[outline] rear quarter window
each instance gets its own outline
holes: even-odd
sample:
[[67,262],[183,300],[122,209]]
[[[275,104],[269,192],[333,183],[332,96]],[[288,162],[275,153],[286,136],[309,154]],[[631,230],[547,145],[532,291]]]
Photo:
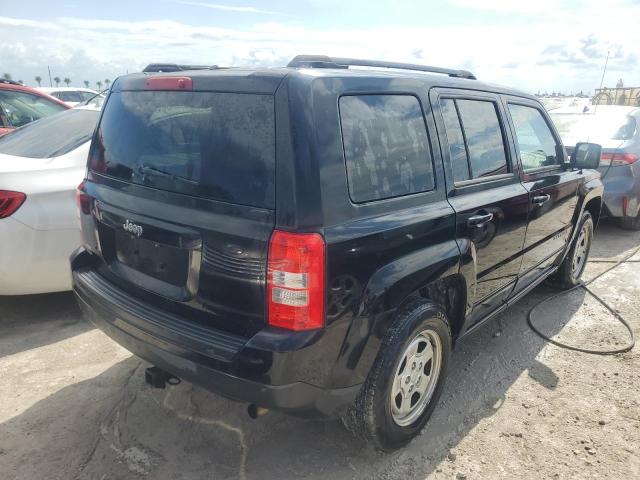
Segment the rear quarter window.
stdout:
[[432,190],[434,186],[433,164],[426,127],[420,103],[416,97],[409,95],[357,95],[341,97],[339,103],[340,115],[349,192],[352,202],[359,203],[396,197]]

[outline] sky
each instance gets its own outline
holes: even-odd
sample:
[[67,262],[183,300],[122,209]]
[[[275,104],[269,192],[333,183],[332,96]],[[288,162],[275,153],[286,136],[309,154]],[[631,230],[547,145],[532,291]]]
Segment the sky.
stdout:
[[9,73],[13,78],[35,86],[35,76],[43,77],[43,87],[48,85],[47,65],[54,77],[69,78],[79,87],[87,79],[95,89],[95,82],[142,70],[147,63],[157,62],[254,67],[283,66],[296,54],[320,54],[416,63],[471,70],[479,79],[518,88],[531,93],[559,91],[592,93],[600,84],[608,51],[609,61],[603,85],[613,87],[621,77],[627,86],[640,86],[640,0],[369,0],[270,0],[83,0],[32,0],[28,1],[0,0],[0,74]]

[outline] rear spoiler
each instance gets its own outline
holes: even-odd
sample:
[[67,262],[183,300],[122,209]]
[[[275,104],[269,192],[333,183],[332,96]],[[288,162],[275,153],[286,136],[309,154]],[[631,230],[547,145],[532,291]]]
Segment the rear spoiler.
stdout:
[[173,72],[193,70],[203,70],[212,69],[212,70],[221,68],[217,65],[208,66],[198,65],[184,65],[165,63],[153,63],[148,65],[144,68],[143,73],[169,72]]

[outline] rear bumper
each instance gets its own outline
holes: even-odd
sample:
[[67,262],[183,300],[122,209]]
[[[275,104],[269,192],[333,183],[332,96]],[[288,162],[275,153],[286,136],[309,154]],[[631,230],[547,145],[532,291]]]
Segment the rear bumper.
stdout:
[[[268,332],[259,339],[249,339],[202,327],[145,304],[107,282],[77,259],[87,254],[81,250],[72,256],[73,283],[74,291],[85,317],[115,341],[139,357],[183,379],[229,398],[305,417],[329,418],[339,416],[352,403],[360,389],[360,385],[340,388],[325,388],[300,381],[274,385],[267,380],[278,377],[278,365],[284,366],[297,357],[301,363],[305,360],[305,344],[315,341],[310,331],[296,339],[284,338],[298,335],[280,331]],[[293,349],[284,352],[283,347]],[[288,358],[282,362],[284,354]]]

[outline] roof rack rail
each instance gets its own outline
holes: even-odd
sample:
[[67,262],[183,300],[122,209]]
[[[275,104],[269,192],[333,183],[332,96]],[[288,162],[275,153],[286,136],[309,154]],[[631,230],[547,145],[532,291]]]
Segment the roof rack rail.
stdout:
[[218,65],[207,66],[199,65],[183,65],[167,63],[153,63],[148,65],[144,68],[143,73],[162,72],[173,72],[193,70],[219,69]]
[[475,74],[465,70],[437,67],[406,63],[369,60],[336,57],[332,57],[321,55],[298,55],[290,61],[287,67],[302,68],[348,68],[352,66],[374,67],[427,72],[432,73],[444,74],[452,77],[476,80]]
[[23,84],[16,81],[3,78],[0,78],[0,83],[9,84],[11,85],[24,86]]

